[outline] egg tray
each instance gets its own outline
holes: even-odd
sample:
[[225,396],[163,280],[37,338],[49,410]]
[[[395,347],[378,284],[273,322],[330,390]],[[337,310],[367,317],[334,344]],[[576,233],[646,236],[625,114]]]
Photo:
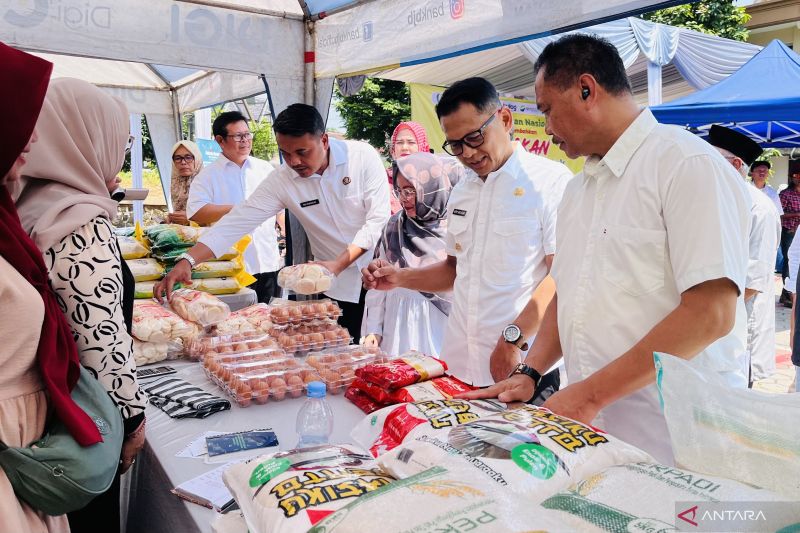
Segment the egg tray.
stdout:
[[355,380],[355,370],[369,364],[388,362],[391,357],[377,348],[373,349],[360,346],[348,346],[339,348],[309,353],[304,362],[314,369],[326,385],[329,393],[338,394],[344,391]]
[[327,299],[322,300],[300,301],[274,300],[270,304],[270,311],[271,319],[274,324],[281,325],[299,324],[313,320],[329,319],[336,320],[343,314],[338,305],[335,301]]
[[263,333],[245,334],[217,335],[212,333],[195,336],[186,342],[186,352],[192,358],[202,360],[208,352],[212,355],[221,354],[251,353],[261,350],[277,349],[281,347],[276,339],[267,334]]

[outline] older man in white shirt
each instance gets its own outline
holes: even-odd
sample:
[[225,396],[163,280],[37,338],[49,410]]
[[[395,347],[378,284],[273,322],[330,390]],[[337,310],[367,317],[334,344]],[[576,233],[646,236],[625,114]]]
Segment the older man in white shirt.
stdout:
[[[189,219],[202,225],[209,225],[215,223],[246,199],[274,169],[268,162],[251,156],[252,136],[245,118],[238,110],[219,114],[213,123],[212,130],[222,151],[218,159],[203,169],[191,182],[186,211]],[[275,217],[270,217],[251,232],[252,242],[244,252],[245,269],[255,276],[257,281],[251,286],[257,293],[258,301],[267,303],[272,297],[281,295],[277,282],[277,271],[283,266],[278,247]]]
[[553,293],[552,281],[548,276],[555,248],[556,213],[564,188],[573,175],[564,165],[532,154],[509,138],[514,124],[511,112],[501,105],[496,89],[483,78],[471,78],[456,83],[444,92],[436,108],[447,139],[443,148],[470,168],[464,179],[453,188],[448,205],[448,224],[445,242],[448,258],[439,264],[427,267],[398,269],[381,260],[376,261],[363,271],[364,284],[369,288],[386,289],[401,287],[428,292],[453,289],[453,307],[449,316],[441,355],[453,376],[477,386],[487,386],[508,376],[520,362],[538,328],[541,317]]
[[535,64],[537,105],[547,118],[546,130],[569,156],[589,155],[582,173],[568,183],[558,214],[557,247],[553,270],[557,290],[523,368],[518,374],[488,389],[461,395],[469,398],[498,396],[501,401],[527,400],[538,385],[537,376],[563,356],[570,384],[543,404],[556,413],[592,424],[651,453],[659,462],[675,462],[655,383],[654,351],[667,353],[687,359],[702,372],[717,372],[740,388],[747,384],[737,360],[745,348],[746,320],[743,298],[747,259],[747,239],[750,201],[741,178],[715,149],[682,128],[659,125],[649,110],[637,108],[622,61],[613,45],[597,37],[577,34],[564,37],[547,46]]
[[188,280],[194,264],[221,254],[237,240],[284,209],[288,209],[301,223],[307,234],[314,258],[336,275],[333,287],[324,293],[338,302],[343,312],[339,321],[355,339],[359,339],[364,306],[364,292],[361,287],[359,269],[368,263],[389,216],[389,191],[385,170],[375,149],[363,142],[330,140],[324,130],[324,121],[314,107],[303,104],[293,104],[279,114],[273,125],[284,164],[269,175],[246,201],[232,209],[191,248],[165,279],[153,288],[157,299],[165,292],[169,298],[174,283]]

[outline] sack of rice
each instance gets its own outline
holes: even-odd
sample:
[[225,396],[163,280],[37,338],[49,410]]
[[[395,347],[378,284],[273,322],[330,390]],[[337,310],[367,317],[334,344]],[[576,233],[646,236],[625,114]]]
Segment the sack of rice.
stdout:
[[385,363],[368,365],[356,371],[356,376],[386,390],[392,390],[444,375],[448,367],[444,362],[421,353],[412,351],[404,354],[399,358]]
[[490,414],[506,411],[506,405],[493,400],[481,400],[473,401],[449,399],[450,400],[431,400],[386,407],[361,420],[351,432],[351,436],[357,444],[370,451],[375,458],[402,444],[409,433],[418,428],[429,434],[444,433],[456,426],[473,421]]
[[232,294],[239,292],[241,289],[250,285],[256,281],[254,277],[245,271],[241,271],[236,276],[230,277],[214,278],[194,279],[191,285],[192,289],[215,295]]
[[653,461],[648,454],[612,436],[576,421],[554,414],[546,409],[525,404],[499,413],[495,413],[443,430],[430,428],[424,424],[418,425],[407,434],[400,445],[378,459],[379,466],[395,478],[403,479],[438,465],[450,465],[463,469],[473,469],[489,483],[520,494],[536,502],[608,467],[634,461]]
[[304,533],[321,519],[357,498],[374,491],[390,483],[392,479],[377,469],[374,460],[368,455],[354,447],[346,445],[326,445],[315,447],[279,452],[234,465],[224,472],[223,479],[242,511],[251,533]]
[[357,499],[320,521],[309,533],[362,533],[375,531],[382,533],[447,533],[564,532],[569,530],[546,511],[515,495],[502,490],[467,472],[453,470],[440,466],[425,471],[403,480],[395,481],[381,489]]
[[710,475],[726,477],[774,491],[794,500],[800,500],[800,425],[800,394],[776,394],[747,389],[732,388],[713,372],[700,373],[691,361],[657,352],[655,359],[657,382],[677,464],[681,468]]
[[142,258],[148,255],[149,251],[145,246],[134,237],[130,236],[121,236],[116,238],[118,240],[121,257],[126,260]]
[[135,259],[127,260],[127,264],[134,277],[135,281],[139,282],[146,281],[157,280],[162,278],[164,274],[164,267],[155,258],[141,258],[139,259]]
[[241,259],[238,261],[210,261],[197,264],[192,271],[192,279],[214,278],[229,277],[234,276],[243,270],[243,265]]
[[[675,531],[692,527],[689,521],[679,522],[678,514],[685,508],[688,512],[683,518],[696,522],[703,522],[704,511],[714,507],[703,505],[719,502],[748,502],[747,508],[753,510],[760,509],[756,502],[772,502],[786,500],[776,493],[743,484],[729,479],[707,476],[656,463],[638,462],[611,467],[578,482],[567,489],[545,499],[541,505],[563,524],[564,530],[583,531],[595,527],[604,531],[621,532],[637,531],[648,532]],[[795,504],[779,505],[763,516],[764,521],[757,524],[760,531],[776,531],[800,521],[800,506]],[[683,502],[693,502],[682,507],[675,505]]]

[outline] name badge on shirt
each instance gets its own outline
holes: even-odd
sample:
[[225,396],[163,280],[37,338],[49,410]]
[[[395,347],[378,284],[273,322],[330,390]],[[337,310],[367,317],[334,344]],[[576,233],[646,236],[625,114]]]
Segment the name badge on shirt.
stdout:
[[465,211],[467,210],[458,209],[454,209],[453,211],[453,215],[458,216],[465,216],[467,212]]
[[300,203],[301,208],[304,208],[320,204],[320,200],[319,199],[315,199],[313,200],[305,201]]

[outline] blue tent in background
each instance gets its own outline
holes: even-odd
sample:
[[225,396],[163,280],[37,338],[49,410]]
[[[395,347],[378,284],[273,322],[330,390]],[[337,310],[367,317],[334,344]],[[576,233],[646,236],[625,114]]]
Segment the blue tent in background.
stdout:
[[659,122],[685,126],[700,135],[705,137],[711,124],[720,124],[738,131],[752,138],[763,147],[800,147],[800,56],[779,41],[774,40],[729,77],[714,85],[685,97],[651,108]]

